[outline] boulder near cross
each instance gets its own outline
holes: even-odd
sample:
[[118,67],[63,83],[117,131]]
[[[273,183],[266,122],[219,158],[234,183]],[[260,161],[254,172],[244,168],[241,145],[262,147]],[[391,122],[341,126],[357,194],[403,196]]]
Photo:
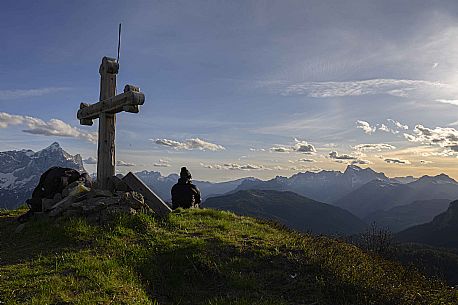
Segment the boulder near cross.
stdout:
[[100,95],[99,102],[91,105],[84,103],[80,103],[80,108],[77,113],[77,117],[82,125],[92,125],[94,119],[99,119],[98,142],[97,179],[99,188],[103,189],[107,189],[109,185],[109,179],[115,175],[115,135],[116,113],[123,112],[139,113],[139,106],[144,104],[145,97],[138,87],[130,85],[126,85],[123,93],[116,95],[116,76],[119,70],[119,64],[115,58],[103,57],[99,72],[101,76],[100,87]]

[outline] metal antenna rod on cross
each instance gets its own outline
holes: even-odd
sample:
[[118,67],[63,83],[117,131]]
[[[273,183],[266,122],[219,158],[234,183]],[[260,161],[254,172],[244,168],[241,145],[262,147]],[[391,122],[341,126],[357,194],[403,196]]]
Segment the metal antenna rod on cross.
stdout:
[[115,175],[115,135],[116,113],[124,111],[134,113],[139,113],[139,105],[143,105],[145,98],[143,93],[139,91],[138,87],[131,85],[126,85],[123,93],[116,95],[116,76],[119,70],[119,65],[116,59],[107,57],[103,57],[99,72],[101,76],[99,102],[91,105],[85,103],[81,103],[77,115],[81,125],[92,125],[94,119],[99,119],[98,143],[97,178],[97,183],[99,188],[108,190],[110,178]]

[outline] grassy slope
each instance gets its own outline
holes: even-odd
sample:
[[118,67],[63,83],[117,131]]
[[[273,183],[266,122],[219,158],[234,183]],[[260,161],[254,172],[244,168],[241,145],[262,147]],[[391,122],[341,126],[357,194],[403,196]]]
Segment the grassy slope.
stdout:
[[367,255],[352,245],[322,237],[314,237],[297,234],[274,225],[247,217],[239,217],[231,213],[204,209],[174,212],[164,221],[148,215],[118,217],[104,227],[90,225],[80,218],[65,223],[29,222],[20,233],[14,233],[18,225],[12,218],[20,212],[3,213],[0,217],[0,301],[10,304],[261,304],[458,304],[458,294],[437,283],[430,282],[416,273],[389,262]]

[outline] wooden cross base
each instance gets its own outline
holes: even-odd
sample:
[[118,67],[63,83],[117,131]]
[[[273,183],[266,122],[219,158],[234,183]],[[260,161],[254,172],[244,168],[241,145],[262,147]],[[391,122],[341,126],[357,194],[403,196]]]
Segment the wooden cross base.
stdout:
[[144,196],[145,203],[157,214],[162,217],[166,216],[168,214],[172,211],[170,207],[156,194],[133,173],[129,171],[129,173],[121,179],[124,181],[132,191],[136,191]]

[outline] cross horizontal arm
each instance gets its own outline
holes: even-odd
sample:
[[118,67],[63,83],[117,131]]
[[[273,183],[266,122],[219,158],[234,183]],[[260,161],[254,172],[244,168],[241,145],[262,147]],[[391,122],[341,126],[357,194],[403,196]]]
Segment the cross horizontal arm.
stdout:
[[125,92],[112,97],[103,101],[90,105],[81,102],[80,108],[77,113],[77,117],[82,125],[92,125],[92,120],[98,118],[101,113],[105,113],[114,114],[123,111],[129,112],[138,113],[138,106],[144,104],[145,98],[144,94],[138,91],[138,88],[130,85],[125,86]]

